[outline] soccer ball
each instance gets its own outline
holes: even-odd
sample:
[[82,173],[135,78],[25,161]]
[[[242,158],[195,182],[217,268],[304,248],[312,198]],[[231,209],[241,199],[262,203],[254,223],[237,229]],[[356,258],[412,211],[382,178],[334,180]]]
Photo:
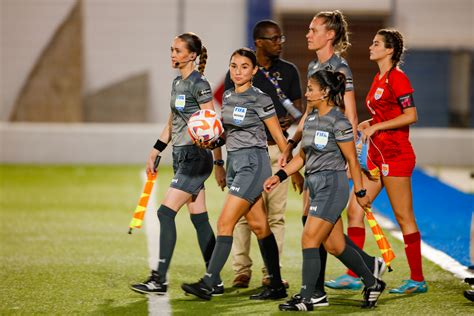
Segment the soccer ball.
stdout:
[[188,122],[188,132],[192,140],[201,142],[205,143],[214,141],[218,139],[223,132],[223,127],[221,122],[217,114],[212,110],[208,109],[204,109],[196,112],[191,116]]

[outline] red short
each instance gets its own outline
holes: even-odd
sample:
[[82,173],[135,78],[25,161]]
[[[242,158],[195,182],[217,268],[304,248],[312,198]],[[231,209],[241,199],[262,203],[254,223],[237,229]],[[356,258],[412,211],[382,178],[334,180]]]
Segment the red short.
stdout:
[[379,151],[371,144],[369,147],[367,163],[369,169],[373,169],[374,167],[378,167],[382,176],[409,177],[412,175],[416,161],[416,157],[410,144],[403,146],[399,146],[396,148],[388,148],[386,147]]

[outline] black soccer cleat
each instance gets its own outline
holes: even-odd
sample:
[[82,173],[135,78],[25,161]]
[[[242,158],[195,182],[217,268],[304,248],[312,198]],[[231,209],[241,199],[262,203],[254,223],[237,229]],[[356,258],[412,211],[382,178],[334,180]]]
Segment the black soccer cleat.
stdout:
[[212,296],[220,296],[224,294],[224,283],[223,282],[219,283],[220,284],[214,286],[213,289]]
[[469,284],[470,285],[474,286],[474,278],[466,278],[465,277],[464,282]]
[[[181,286],[181,287],[185,292],[186,293],[191,294],[199,298],[206,300],[211,300],[214,289],[209,287],[203,280],[204,279],[200,279],[198,282],[189,284],[184,282]],[[223,286],[222,288],[222,293],[223,291]]]
[[[318,295],[317,293],[313,293],[310,300],[313,305],[313,307],[320,307],[329,306],[329,304],[328,299],[326,294],[322,294]],[[298,303],[301,299],[301,294],[299,293],[295,294],[294,294],[291,299],[297,301]]]
[[378,299],[384,290],[386,286],[386,285],[382,280],[376,279],[376,280],[375,284],[370,287],[365,287],[363,291],[363,295],[364,301],[362,305],[360,306],[363,308],[374,308],[376,305]]
[[311,301],[303,299],[304,298],[297,299],[293,297],[293,298],[282,304],[279,304],[279,310],[284,311],[313,311],[313,305]]
[[474,301],[474,290],[465,290],[464,293],[464,297],[471,301]]
[[167,283],[158,281],[160,280],[159,275],[157,271],[153,270],[149,278],[145,281],[137,284],[131,285],[131,289],[136,292],[143,294],[155,294],[162,295],[166,294],[167,290]]
[[268,287],[264,288],[262,292],[250,296],[250,299],[255,300],[275,300],[285,298],[288,296],[286,290],[285,286],[282,284],[282,285],[276,288]]

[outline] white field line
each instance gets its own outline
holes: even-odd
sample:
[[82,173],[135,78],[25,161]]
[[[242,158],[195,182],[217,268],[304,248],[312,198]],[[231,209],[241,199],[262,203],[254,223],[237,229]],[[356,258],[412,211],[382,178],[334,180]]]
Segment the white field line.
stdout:
[[[456,277],[461,279],[474,277],[474,273],[470,272],[468,268],[461,264],[456,260],[445,253],[430,246],[422,241],[421,244],[421,251],[423,256],[438,265],[445,270],[451,272]],[[399,240],[403,242],[403,235],[399,229],[398,226],[378,212],[375,215],[378,223],[381,227],[390,232],[390,234]]]
[[[149,199],[147,208],[144,219],[144,226],[147,239],[148,255],[148,262],[150,270],[157,269],[159,253],[159,243],[160,227],[157,215],[158,201],[157,203],[158,181],[155,182],[155,183]],[[164,295],[147,295],[148,301],[148,314],[152,316],[159,315],[172,315],[172,312],[168,294]],[[141,173],[143,183],[147,181],[145,169]]]

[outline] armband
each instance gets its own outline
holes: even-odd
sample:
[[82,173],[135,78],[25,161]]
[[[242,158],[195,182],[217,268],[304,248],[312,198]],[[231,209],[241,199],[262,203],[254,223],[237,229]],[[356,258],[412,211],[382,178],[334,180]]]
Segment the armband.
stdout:
[[282,169],[278,170],[275,174],[275,177],[276,175],[279,179],[281,183],[282,182],[288,178],[288,174]]
[[153,147],[158,150],[158,151],[163,152],[167,146],[167,143],[164,142],[159,139],[158,139]]
[[412,94],[407,94],[399,97],[397,97],[397,101],[402,111],[407,108],[415,107],[414,99]]

